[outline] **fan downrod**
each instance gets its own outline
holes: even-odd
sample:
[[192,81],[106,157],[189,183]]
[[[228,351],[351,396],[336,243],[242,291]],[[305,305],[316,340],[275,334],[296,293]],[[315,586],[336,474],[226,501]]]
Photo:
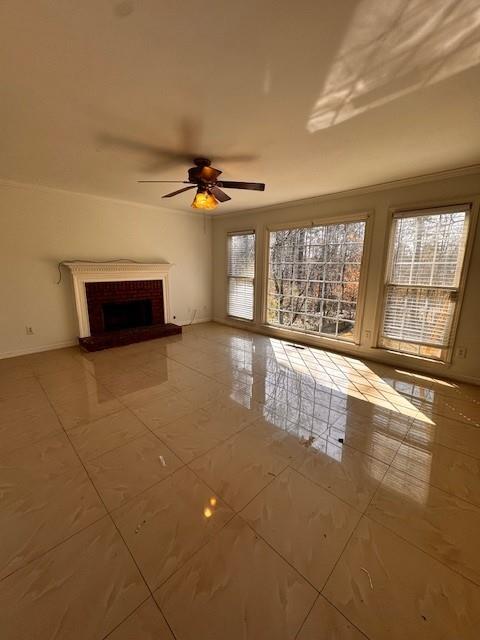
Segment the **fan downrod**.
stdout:
[[211,166],[211,160],[203,157],[198,157],[193,159],[194,164],[198,167],[207,167]]

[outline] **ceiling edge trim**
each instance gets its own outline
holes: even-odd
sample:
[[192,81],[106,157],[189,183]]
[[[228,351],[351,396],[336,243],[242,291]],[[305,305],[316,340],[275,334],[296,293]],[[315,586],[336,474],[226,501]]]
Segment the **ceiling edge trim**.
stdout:
[[275,204],[232,212],[218,213],[208,214],[212,219],[233,217],[243,214],[268,211],[288,208],[292,206],[304,206],[326,201],[339,199],[356,195],[361,195],[406,186],[432,182],[442,178],[446,179],[480,173],[480,163],[457,168],[445,170],[433,173],[429,173],[407,178],[401,178],[382,183],[378,183],[361,187],[353,188],[348,190],[328,193],[301,199],[283,202]]
[[158,205],[152,205],[132,200],[128,200],[100,195],[84,191],[77,191],[37,184],[21,182],[0,178],[0,188],[6,188],[30,190],[37,190],[45,192],[53,192],[97,199],[124,205],[128,205],[156,211],[160,210],[164,212],[173,214],[177,213],[198,219],[202,219],[199,214],[192,211],[170,208]]

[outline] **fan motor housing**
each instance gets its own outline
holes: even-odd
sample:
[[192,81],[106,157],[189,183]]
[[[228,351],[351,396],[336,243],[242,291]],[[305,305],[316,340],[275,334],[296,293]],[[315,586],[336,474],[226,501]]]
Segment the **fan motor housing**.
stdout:
[[206,165],[189,168],[188,173],[189,181],[195,183],[201,182],[206,183],[214,183],[221,174],[221,171],[212,167]]

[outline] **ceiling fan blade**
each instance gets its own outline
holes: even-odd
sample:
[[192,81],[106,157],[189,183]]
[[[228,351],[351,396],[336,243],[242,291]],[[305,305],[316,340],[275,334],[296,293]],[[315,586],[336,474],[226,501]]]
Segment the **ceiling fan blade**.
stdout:
[[163,195],[162,198],[169,198],[189,190],[192,189],[196,188],[196,185],[190,185],[192,186],[185,187],[183,188],[167,194]]
[[198,156],[192,154],[192,149],[201,149],[200,141],[202,129],[202,122],[196,117],[185,116],[180,119],[177,126],[178,136],[178,153],[182,153],[189,156],[189,161],[193,158]]
[[188,181],[184,181],[164,180],[138,180],[137,183],[173,183],[190,184],[190,182]]
[[175,161],[181,163],[186,162],[190,162],[195,155],[193,151],[171,149],[147,143],[137,140],[106,134],[102,134],[97,137],[98,142],[103,145],[122,148],[127,150],[151,155],[156,159],[165,159]]
[[209,189],[214,196],[219,202],[225,202],[231,200],[230,196],[229,196],[218,187],[214,186]]
[[265,191],[265,184],[263,183],[248,182],[228,181],[223,181],[223,180],[218,183],[221,187],[226,188],[243,189],[248,190]]
[[256,160],[258,156],[251,154],[246,153],[244,154],[220,155],[213,153],[209,157],[213,157],[216,163],[227,162],[250,162]]
[[134,152],[147,153],[157,156],[158,154],[163,152],[163,149],[151,144],[146,143],[136,140],[113,135],[106,133],[102,133],[97,137],[97,141],[102,145],[113,147],[120,147]]

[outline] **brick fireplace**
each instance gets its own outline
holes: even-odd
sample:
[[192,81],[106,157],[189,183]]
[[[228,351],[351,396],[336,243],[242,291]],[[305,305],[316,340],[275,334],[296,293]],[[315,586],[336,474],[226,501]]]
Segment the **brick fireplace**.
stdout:
[[156,263],[107,262],[103,263],[65,262],[72,274],[79,327],[79,342],[81,346],[90,351],[181,333],[181,327],[170,323],[169,294],[169,270],[172,265]]
[[165,324],[165,320],[163,296],[163,280],[139,280],[133,281],[98,282],[85,284],[91,336],[95,336],[106,332],[156,324]]

